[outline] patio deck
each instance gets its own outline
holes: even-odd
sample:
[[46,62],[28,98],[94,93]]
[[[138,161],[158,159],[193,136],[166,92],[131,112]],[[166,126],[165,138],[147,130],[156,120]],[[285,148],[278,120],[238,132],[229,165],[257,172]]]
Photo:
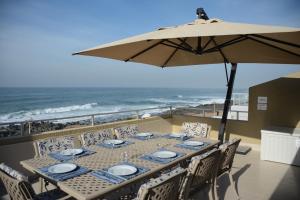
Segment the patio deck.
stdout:
[[[300,199],[300,167],[292,166],[284,164],[260,160],[260,152],[254,150],[245,155],[236,154],[232,170],[233,178],[236,183],[235,187],[237,188],[241,199],[246,200],[265,200],[270,199],[279,200],[284,199],[289,200]],[[219,199],[231,200],[236,198],[235,197],[232,187],[229,187],[229,179],[227,175],[223,175],[217,182],[218,192]],[[201,192],[194,195],[192,199],[212,199],[207,196],[208,192]]]

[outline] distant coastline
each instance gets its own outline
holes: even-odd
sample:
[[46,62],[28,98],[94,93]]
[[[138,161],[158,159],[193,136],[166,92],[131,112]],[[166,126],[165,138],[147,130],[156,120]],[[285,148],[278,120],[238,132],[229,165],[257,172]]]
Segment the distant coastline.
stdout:
[[[46,88],[0,88],[0,123],[6,123],[20,121],[27,121],[67,117],[93,114],[98,113],[117,112],[131,110],[137,110],[156,107],[162,107],[171,106],[175,109],[181,107],[208,107],[213,104],[220,105],[224,104],[225,89],[193,89],[171,88]],[[53,123],[51,122],[35,122],[32,127],[32,132],[40,132],[53,130],[57,130],[86,123],[83,119],[79,122],[73,119]],[[98,123],[103,123],[109,121],[131,118],[132,114],[121,114],[100,116],[96,119]],[[0,126],[0,135],[10,135],[20,131],[20,125]],[[248,102],[248,91],[244,89],[234,90],[233,99],[243,102]],[[144,113],[149,113],[152,115],[160,115],[165,110],[154,110],[140,113],[141,116]]]

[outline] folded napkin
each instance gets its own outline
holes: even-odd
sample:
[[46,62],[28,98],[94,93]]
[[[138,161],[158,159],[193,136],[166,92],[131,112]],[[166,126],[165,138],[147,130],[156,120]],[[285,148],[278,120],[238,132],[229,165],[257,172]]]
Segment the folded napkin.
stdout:
[[[147,154],[140,157],[142,159],[148,160],[154,162],[162,164],[165,164],[173,161],[180,157],[184,156],[185,154],[186,153],[176,152],[175,151],[176,155],[176,156],[172,158],[161,158],[155,157],[151,154]],[[165,150],[167,149],[163,149],[161,150]]]
[[74,159],[79,158],[81,157],[90,155],[95,153],[96,152],[86,149],[82,148],[83,150],[84,151],[80,154],[74,156],[63,155],[59,152],[53,152],[48,154],[48,156],[49,156],[61,162],[62,162],[68,161],[74,158],[72,157],[76,158]]
[[187,145],[183,143],[177,144],[174,146],[177,147],[184,148],[192,150],[200,150],[205,147],[209,145],[211,143],[203,142],[203,145],[199,146],[193,146]]
[[112,144],[100,143],[96,145],[98,146],[107,148],[111,148],[109,149],[114,148],[118,148],[126,146],[135,143],[131,141],[124,141],[124,143],[118,145],[114,145],[114,147]]
[[114,184],[118,184],[126,180],[126,179],[119,176],[116,176],[107,172],[107,171],[102,170],[99,170],[91,172],[91,176],[92,175],[98,178],[109,182]]
[[184,141],[189,139],[193,137],[189,136],[179,137],[174,137],[170,135],[172,134],[168,134],[163,137],[170,139],[174,139]]
[[[91,174],[98,178],[102,179],[114,184],[118,184],[122,182],[133,178],[148,171],[149,171],[149,169],[145,167],[138,166],[130,163],[124,162],[125,163],[120,163],[116,165],[129,165],[137,168],[137,172],[131,175],[124,176],[120,176],[114,175],[108,172],[108,169],[110,168],[104,168],[104,169],[91,172]],[[114,166],[116,166],[115,164]]]
[[38,169],[42,174],[44,174],[50,178],[56,181],[63,181],[72,178],[76,177],[89,172],[90,170],[87,168],[79,166],[74,170],[70,172],[58,174],[56,174],[48,172],[48,168],[54,165],[50,165],[50,166],[43,167]]

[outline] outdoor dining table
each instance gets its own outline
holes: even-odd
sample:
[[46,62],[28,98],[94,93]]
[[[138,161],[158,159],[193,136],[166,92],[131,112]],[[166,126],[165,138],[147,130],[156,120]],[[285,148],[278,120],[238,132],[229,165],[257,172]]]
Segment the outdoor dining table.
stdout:
[[[216,140],[195,137],[188,140],[195,140],[205,142],[206,144],[203,148],[196,150],[174,146],[183,142],[183,141],[176,139],[172,139],[161,136],[146,140],[141,140],[133,138],[125,139],[134,143],[118,148],[111,149],[95,145],[88,147],[89,150],[97,152],[96,153],[73,160],[74,164],[90,169],[92,171],[99,170],[113,166],[122,162],[124,158],[123,156],[125,151],[127,154],[127,162],[137,166],[141,166],[149,169],[148,171],[133,178],[118,184],[114,184],[96,177],[89,172],[63,181],[54,181],[39,171],[40,168],[58,163],[61,163],[49,156],[36,158],[25,160],[20,162],[23,167],[32,172],[40,176],[54,184],[66,193],[78,199],[86,200],[89,199],[101,198],[126,186],[149,178],[162,171],[169,169],[194,156],[202,153],[214,147],[220,143]],[[159,163],[140,158],[144,155],[154,152],[162,148],[183,154],[184,155],[168,163]]]

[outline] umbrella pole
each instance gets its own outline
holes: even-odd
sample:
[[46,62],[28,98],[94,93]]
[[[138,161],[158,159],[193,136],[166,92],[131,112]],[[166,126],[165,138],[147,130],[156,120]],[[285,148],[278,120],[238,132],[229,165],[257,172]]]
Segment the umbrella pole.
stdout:
[[228,114],[230,106],[232,93],[233,89],[234,82],[237,68],[237,64],[235,63],[231,63],[231,69],[229,81],[227,87],[226,99],[225,99],[223,111],[221,122],[219,129],[219,132],[218,139],[221,143],[221,145],[224,141],[224,135],[226,127],[227,119]]

